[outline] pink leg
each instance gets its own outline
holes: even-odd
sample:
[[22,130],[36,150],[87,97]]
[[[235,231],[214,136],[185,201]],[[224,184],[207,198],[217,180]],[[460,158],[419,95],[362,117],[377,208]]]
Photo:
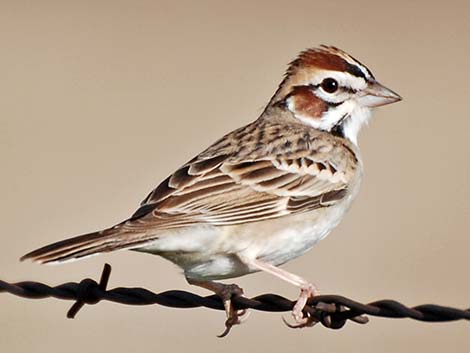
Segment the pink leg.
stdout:
[[280,268],[258,260],[248,260],[247,263],[265,272],[269,273],[294,285],[300,288],[301,291],[296,303],[293,308],[292,314],[297,324],[288,326],[298,328],[307,326],[311,326],[316,323],[311,317],[304,317],[303,310],[309,298],[319,295],[319,292],[315,285],[296,275],[286,271]]

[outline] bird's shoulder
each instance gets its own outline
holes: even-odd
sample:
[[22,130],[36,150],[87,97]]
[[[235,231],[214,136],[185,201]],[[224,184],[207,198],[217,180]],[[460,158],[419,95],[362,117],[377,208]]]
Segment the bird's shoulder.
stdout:
[[345,189],[354,177],[360,164],[357,149],[348,140],[293,122],[286,123],[281,119],[259,119],[254,122],[231,132],[220,139],[172,174],[148,195],[134,215],[138,217],[156,209],[171,209],[184,203],[192,203],[200,209],[209,208],[202,200],[203,196],[209,203],[212,196],[222,194],[226,195],[227,200],[216,200],[222,203],[230,202],[229,196],[251,198],[255,190],[266,199],[273,197],[287,197],[316,198]]

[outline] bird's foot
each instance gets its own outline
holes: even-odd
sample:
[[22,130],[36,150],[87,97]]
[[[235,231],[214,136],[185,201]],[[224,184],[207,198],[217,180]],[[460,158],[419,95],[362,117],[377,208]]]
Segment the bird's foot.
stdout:
[[238,325],[246,321],[249,316],[247,310],[236,310],[233,306],[231,301],[233,297],[243,296],[243,289],[235,284],[226,284],[212,281],[187,278],[188,283],[194,285],[210,290],[220,297],[224,306],[226,314],[225,329],[223,333],[217,336],[220,337],[224,337],[229,334],[230,330],[234,325]]
[[216,294],[219,295],[223,302],[225,309],[227,318],[225,322],[225,330],[217,337],[222,338],[229,334],[232,327],[236,325],[239,325],[246,321],[250,313],[246,309],[240,310],[236,310],[233,306],[231,302],[231,298],[238,296],[243,296],[243,290],[238,285],[234,284],[227,285],[223,284],[220,284],[220,290],[217,290]]
[[301,288],[301,292],[297,301],[292,310],[292,315],[294,320],[294,324],[289,324],[285,318],[282,319],[286,325],[291,328],[297,328],[312,327],[319,321],[308,313],[304,313],[304,308],[307,303],[308,299],[313,297],[319,295],[319,291],[317,289],[314,285],[309,283],[302,286]]

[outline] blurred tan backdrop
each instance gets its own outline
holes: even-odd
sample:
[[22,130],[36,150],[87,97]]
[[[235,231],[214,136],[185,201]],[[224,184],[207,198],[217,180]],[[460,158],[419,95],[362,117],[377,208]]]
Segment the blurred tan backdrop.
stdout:
[[[187,289],[208,293],[189,287],[174,266],[157,257],[131,252],[120,252],[52,268],[17,261],[19,256],[32,249],[69,236],[111,225],[130,215],[151,188],[184,162],[225,133],[256,118],[276,88],[289,61],[303,48],[323,43],[338,45],[368,65],[380,81],[400,93],[405,101],[376,111],[375,118],[359,138],[366,170],[362,192],[342,224],[311,252],[285,267],[316,282],[324,293],[338,293],[364,301],[391,297],[412,305],[432,302],[462,307],[470,306],[469,257],[469,140],[470,20],[468,3],[416,1],[379,2],[375,1],[263,1],[232,4],[225,2],[119,1],[29,2],[0,0],[0,209],[1,219],[0,278],[11,281],[37,280],[52,284],[98,275],[105,260],[114,266],[110,286],[143,286],[154,290]],[[3,352],[278,352],[469,352],[469,323],[435,324],[373,318],[366,327],[350,324],[338,332],[318,327],[308,330],[290,330],[281,323],[281,315],[254,312],[247,323],[237,328],[223,341],[214,337],[223,329],[224,313],[205,310],[178,310],[159,307],[129,307],[108,303],[84,309],[75,320],[67,320],[64,314],[71,303],[53,300],[31,301],[0,294],[0,346]],[[237,280],[249,296],[271,291],[295,298],[298,290],[268,275],[256,274]]]

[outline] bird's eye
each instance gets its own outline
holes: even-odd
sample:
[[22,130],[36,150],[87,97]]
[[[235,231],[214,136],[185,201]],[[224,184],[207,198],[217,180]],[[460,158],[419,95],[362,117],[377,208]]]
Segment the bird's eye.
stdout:
[[335,79],[331,78],[325,78],[321,83],[321,87],[325,92],[329,93],[333,93],[337,91],[339,86],[337,81]]

